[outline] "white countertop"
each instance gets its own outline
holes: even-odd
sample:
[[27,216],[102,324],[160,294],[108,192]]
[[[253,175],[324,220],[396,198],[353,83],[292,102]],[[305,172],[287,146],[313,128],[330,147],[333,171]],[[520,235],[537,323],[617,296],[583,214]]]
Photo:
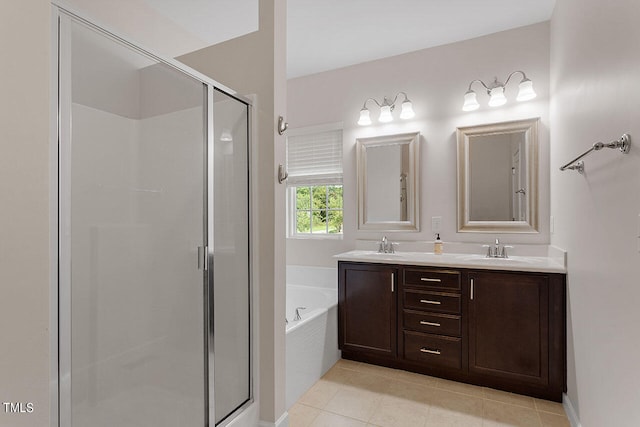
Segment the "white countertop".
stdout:
[[538,256],[511,256],[507,258],[487,258],[483,255],[464,253],[446,253],[439,255],[429,252],[411,252],[379,253],[375,251],[359,250],[353,250],[333,256],[338,260],[347,261],[413,265],[422,266],[438,266],[456,268],[502,270],[559,273],[566,273],[566,266],[561,258]]

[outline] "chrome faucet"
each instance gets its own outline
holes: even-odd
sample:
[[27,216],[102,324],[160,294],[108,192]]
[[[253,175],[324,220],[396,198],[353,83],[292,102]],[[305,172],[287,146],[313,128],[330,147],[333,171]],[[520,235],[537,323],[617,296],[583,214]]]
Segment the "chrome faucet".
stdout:
[[499,239],[496,237],[494,245],[482,245],[487,248],[487,252],[486,257],[489,258],[508,258],[507,252],[507,248],[513,248],[513,246],[505,245],[501,245]]
[[384,235],[379,243],[378,253],[386,253],[387,249],[387,237],[385,236]]
[[394,244],[393,242],[389,242],[386,236],[385,237],[384,235],[379,243],[378,253],[395,253]]
[[302,320],[301,319],[300,310],[304,310],[307,308],[305,307],[297,307],[295,310],[295,315],[293,320],[296,321]]

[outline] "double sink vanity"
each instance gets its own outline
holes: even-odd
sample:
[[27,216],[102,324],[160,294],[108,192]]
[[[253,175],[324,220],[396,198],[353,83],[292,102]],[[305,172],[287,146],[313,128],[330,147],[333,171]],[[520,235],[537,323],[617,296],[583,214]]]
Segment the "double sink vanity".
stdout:
[[558,401],[566,389],[566,353],[565,266],[561,259],[547,256],[513,256],[509,258],[490,258],[477,254],[441,254],[414,252],[380,253],[373,251],[355,250],[338,255],[338,288],[339,344],[343,358],[366,362]]
[[[481,245],[447,244],[447,253],[438,255],[421,251],[393,252],[393,245],[383,238],[380,252],[357,250],[338,255],[338,336],[342,357],[558,401],[566,389],[566,267],[565,252],[541,245],[528,251],[521,245],[507,258],[507,246],[490,246],[486,252]],[[539,188],[538,172],[547,170],[539,165],[539,118],[457,128],[457,238],[462,240],[462,233],[499,235],[513,241],[532,241],[525,234],[543,242],[548,239],[536,237],[547,226],[539,220],[548,216],[547,187]],[[372,232],[420,233],[420,153],[421,137],[418,132],[357,139],[358,203],[358,232],[370,238]],[[432,217],[432,232],[440,232],[440,217]]]

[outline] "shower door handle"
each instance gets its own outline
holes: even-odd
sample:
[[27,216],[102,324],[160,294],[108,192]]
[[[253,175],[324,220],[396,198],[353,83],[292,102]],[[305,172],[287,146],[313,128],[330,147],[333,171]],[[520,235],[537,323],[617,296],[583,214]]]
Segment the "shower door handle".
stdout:
[[206,246],[200,246],[197,248],[198,264],[198,269],[201,270],[207,271],[208,269],[207,257],[208,251],[208,247]]

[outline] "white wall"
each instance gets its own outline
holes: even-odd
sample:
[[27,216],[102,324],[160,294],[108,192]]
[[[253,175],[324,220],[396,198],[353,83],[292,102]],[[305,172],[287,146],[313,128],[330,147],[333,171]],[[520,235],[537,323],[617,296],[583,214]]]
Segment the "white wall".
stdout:
[[[638,368],[640,311],[637,306],[640,296],[640,256],[638,249],[640,201],[640,99],[638,41],[640,37],[640,8],[636,0],[601,1],[597,0],[558,0],[551,24],[552,95],[551,114],[551,214],[555,216],[555,231],[551,242],[568,250],[568,394],[583,427],[615,426],[628,427],[640,425],[640,372]],[[616,140],[624,131],[632,135],[632,149],[626,156],[609,148],[585,158],[585,176],[572,171],[559,172],[558,167],[584,151],[594,142]]]
[[50,10],[49,2],[45,0],[28,1],[3,1],[0,17],[0,50],[3,58],[0,70],[0,91],[2,98],[0,105],[0,321],[2,332],[0,347],[0,401],[5,402],[33,402],[34,413],[21,415],[5,414],[4,406],[0,407],[0,426],[48,427],[49,413],[49,153]]
[[[432,241],[434,236],[431,230],[431,216],[442,216],[441,238],[445,241],[489,242],[495,234],[469,233],[456,233],[456,127],[540,117],[540,213],[541,233],[532,235],[501,235],[501,239],[508,243],[549,243],[549,142],[549,23],[546,22],[466,41],[410,53],[295,79],[288,80],[288,120],[292,128],[344,121],[344,238],[340,240],[317,240],[287,239],[287,264],[331,266],[336,265],[331,255],[354,248],[356,239],[380,239],[383,233],[357,232],[357,199],[355,138],[414,131],[421,132],[421,231],[417,233],[387,233],[392,240]],[[523,70],[532,81],[539,97],[526,103],[515,103],[518,78],[507,87],[506,94],[510,102],[499,109],[487,107],[488,96],[475,86],[481,106],[479,110],[469,113],[461,111],[463,96],[471,79],[481,79],[489,83],[496,76],[503,81],[513,70]],[[405,91],[413,103],[416,117],[406,122],[396,121],[385,125],[375,124],[369,127],[357,127],[358,114],[365,99],[373,97],[381,101],[384,96],[393,96],[399,91]],[[378,111],[374,105],[371,118],[377,118]]]

